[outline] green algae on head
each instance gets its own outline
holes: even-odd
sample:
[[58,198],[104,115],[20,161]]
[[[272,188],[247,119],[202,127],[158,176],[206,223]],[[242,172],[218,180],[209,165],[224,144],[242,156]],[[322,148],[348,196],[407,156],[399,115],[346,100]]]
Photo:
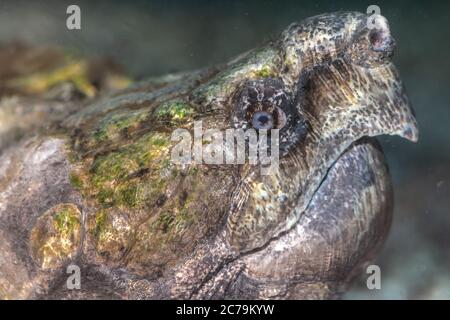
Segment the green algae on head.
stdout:
[[229,63],[226,68],[217,74],[217,76],[204,83],[200,83],[192,92],[193,99],[203,101],[204,104],[213,106],[216,103],[225,102],[236,90],[243,82],[260,78],[275,77],[279,76],[280,72],[280,57],[277,48],[271,43],[264,47],[256,49],[238,57]]
[[141,122],[148,117],[148,110],[128,110],[125,112],[121,112],[113,113],[109,115],[102,119],[93,134],[94,141],[97,143],[105,141],[117,141],[123,138],[121,134],[137,129]]
[[66,203],[62,203],[51,208],[38,218],[30,234],[30,248],[31,254],[35,262],[43,269],[53,269],[59,267],[68,259],[74,258],[80,245],[81,235],[81,214],[78,208],[74,204]]
[[179,100],[171,101],[162,103],[161,105],[157,107],[154,114],[158,118],[163,119],[167,119],[170,121],[180,121],[194,114],[194,108],[190,105],[183,101]]
[[160,192],[163,185],[159,172],[161,165],[169,159],[168,136],[163,133],[149,133],[136,141],[97,158],[92,164],[88,171],[87,186],[90,190],[86,193],[98,198],[100,204],[104,206],[120,206],[141,208],[145,205],[152,205],[152,199]]
[[276,77],[276,73],[274,72],[273,67],[268,65],[264,65],[261,69],[254,71],[254,75],[256,79],[261,78]]
[[94,214],[89,216],[87,223],[88,239],[92,239],[91,244],[95,249],[96,253],[101,257],[103,261],[109,261],[116,262],[120,261],[123,257],[133,238],[133,230],[129,220],[126,215],[122,215],[118,212],[110,209],[101,209]]
[[81,178],[74,172],[71,172],[69,178],[71,184],[75,189],[80,190],[81,190],[83,186],[83,182]]

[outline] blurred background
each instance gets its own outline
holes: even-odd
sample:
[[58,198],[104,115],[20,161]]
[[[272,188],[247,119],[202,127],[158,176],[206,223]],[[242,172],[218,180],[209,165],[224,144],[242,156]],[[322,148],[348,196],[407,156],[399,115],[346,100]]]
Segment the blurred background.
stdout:
[[[421,135],[420,142],[416,145],[395,137],[381,137],[393,178],[396,201],[393,225],[388,239],[376,263],[381,267],[382,290],[367,290],[365,275],[355,281],[344,299],[450,299],[450,54],[450,2],[444,1],[372,1],[324,1],[316,0],[276,1],[272,0],[210,1],[202,0],[180,1],[74,1],[36,1],[0,0],[0,42],[18,40],[37,45],[59,45],[86,56],[107,55],[123,65],[131,77],[135,79],[172,72],[199,68],[222,62],[275,36],[292,22],[314,15],[337,10],[365,11],[370,4],[377,4],[381,9],[381,14],[387,17],[398,46],[394,60],[400,72],[417,115]],[[81,30],[67,30],[66,25],[66,9],[71,3],[81,6]]]

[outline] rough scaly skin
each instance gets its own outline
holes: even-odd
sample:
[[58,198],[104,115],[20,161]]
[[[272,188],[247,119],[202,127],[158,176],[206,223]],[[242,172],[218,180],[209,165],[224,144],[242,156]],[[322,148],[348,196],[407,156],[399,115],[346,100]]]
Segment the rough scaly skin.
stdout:
[[[336,298],[361,266],[372,258],[388,233],[392,211],[392,194],[388,172],[381,149],[371,137],[383,134],[397,134],[414,141],[418,138],[417,127],[397,72],[389,60],[394,44],[386,21],[381,17],[380,30],[367,29],[367,15],[343,12],[321,15],[290,26],[275,40],[220,67],[136,84],[118,93],[101,97],[65,117],[55,125],[30,136],[3,150],[0,161],[0,296],[7,298],[312,298]],[[205,129],[249,128],[253,113],[262,111],[286,115],[280,133],[280,169],[270,175],[261,175],[259,165],[176,165],[171,160],[171,134],[177,127],[192,130],[194,121],[201,120]],[[82,290],[67,290],[65,268],[70,262],[81,266]],[[51,102],[52,98],[35,95],[34,100]],[[58,238],[65,246],[58,245]]]

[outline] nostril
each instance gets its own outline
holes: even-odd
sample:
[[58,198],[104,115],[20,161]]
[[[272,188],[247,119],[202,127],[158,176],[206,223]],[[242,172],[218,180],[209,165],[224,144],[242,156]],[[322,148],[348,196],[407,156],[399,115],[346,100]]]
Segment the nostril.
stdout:
[[383,52],[392,51],[395,45],[395,41],[394,40],[387,32],[380,30],[374,30],[370,32],[369,36],[369,40],[372,50],[379,52]]

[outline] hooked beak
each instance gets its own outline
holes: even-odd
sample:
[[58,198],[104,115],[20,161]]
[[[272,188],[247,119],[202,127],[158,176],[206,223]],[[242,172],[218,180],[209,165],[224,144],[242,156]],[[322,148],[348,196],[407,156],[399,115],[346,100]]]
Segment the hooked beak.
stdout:
[[415,143],[418,142],[419,138],[419,132],[416,120],[413,117],[413,121],[404,124],[404,128],[399,132],[397,134],[402,137]]
[[379,127],[376,133],[381,134],[397,135],[413,142],[417,142],[419,138],[419,130],[415,115],[405,91],[399,75],[395,67],[391,62],[385,65],[367,70],[371,85],[371,91],[369,99],[372,103],[372,107],[375,108],[374,112],[380,120],[378,123]]
[[393,117],[393,121],[397,121],[397,123],[393,126],[397,126],[397,130],[392,132],[391,134],[395,134],[408,140],[415,143],[419,141],[419,131],[418,124],[416,120],[414,111],[411,105],[407,96],[403,85],[400,80],[397,72],[393,65],[391,67],[395,75],[396,75],[390,89],[392,93],[391,98],[388,103],[387,108],[391,108],[397,115]]

